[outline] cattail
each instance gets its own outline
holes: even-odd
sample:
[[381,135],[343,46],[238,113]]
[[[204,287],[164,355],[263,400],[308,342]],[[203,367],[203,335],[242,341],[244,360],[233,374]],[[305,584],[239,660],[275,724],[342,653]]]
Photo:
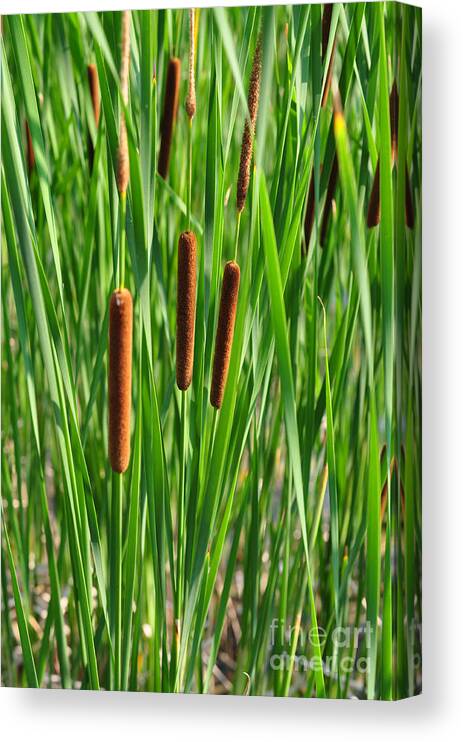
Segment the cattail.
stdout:
[[[89,64],[87,67],[88,80],[96,129],[97,127],[98,129],[100,113],[100,102],[99,85],[97,69],[95,64]],[[88,152],[90,172],[93,170],[94,152],[94,147],[90,131],[88,131],[87,139],[88,143]]]
[[178,270],[177,293],[177,327],[176,350],[176,378],[179,389],[183,391],[190,386],[192,379],[194,351],[195,316],[196,294],[196,236],[191,230],[181,233],[178,243]]
[[262,39],[260,35],[259,36],[254,54],[253,63],[249,85],[248,98],[249,119],[246,118],[243,134],[238,178],[237,185],[237,209],[240,214],[243,210],[249,185],[253,143],[258,110],[261,79],[262,63]]
[[194,117],[196,110],[195,72],[195,13],[194,9],[190,9],[189,14],[189,74],[187,98],[186,97],[185,106],[186,112],[190,120]]
[[170,153],[174,126],[177,115],[180,78],[180,60],[177,58],[171,58],[168,64],[163,114],[161,125],[161,140],[158,164],[158,171],[162,178],[166,179],[168,174],[169,167]]
[[[121,34],[121,57],[120,80],[122,99],[126,107],[128,104],[129,67],[130,59],[130,19],[131,15],[130,11],[124,11],[122,15]],[[128,144],[127,131],[124,111],[122,111],[120,121],[119,144],[117,158],[117,182],[118,190],[121,195],[125,194],[128,186],[130,169],[129,162]]]
[[236,262],[230,261],[225,265],[223,279],[216,338],[210,398],[210,402],[215,408],[220,409],[223,400],[227,378],[232,347],[240,281],[240,268]]
[[325,244],[329,221],[332,211],[332,202],[334,198],[338,181],[338,175],[339,171],[337,154],[335,153],[328,183],[326,197],[322,219],[322,222],[320,236],[320,244],[323,248]]
[[113,292],[110,302],[109,327],[109,455],[111,467],[115,472],[122,473],[128,468],[130,456],[130,429],[132,354],[132,298],[130,292],[126,289],[118,289]]
[[97,68],[95,64],[88,64],[87,69],[88,79],[93,111],[95,122],[97,128],[99,124],[100,112],[100,103],[99,82],[98,77]]
[[26,139],[27,147],[27,161],[29,176],[30,176],[35,166],[35,154],[29,125],[26,119],[25,124]]
[[[333,7],[333,4],[325,4],[322,19],[322,60],[325,62],[329,39]],[[330,58],[326,79],[322,97],[321,106],[325,108],[331,86],[332,77],[335,55],[335,48],[336,44],[334,42]]]

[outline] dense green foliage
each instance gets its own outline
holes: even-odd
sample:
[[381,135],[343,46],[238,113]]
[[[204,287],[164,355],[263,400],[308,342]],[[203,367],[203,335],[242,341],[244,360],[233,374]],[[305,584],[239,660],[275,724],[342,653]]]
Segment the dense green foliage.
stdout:
[[[132,11],[128,128],[130,167],[126,212],[120,208],[115,176],[121,103],[119,80],[121,13],[12,16],[3,19],[1,117],[2,281],[2,682],[7,685],[397,699],[420,691],[421,678],[421,11],[394,3],[352,3],[333,7],[327,53],[322,55],[322,5],[202,10],[197,14],[196,113],[191,128],[184,108],[188,79],[188,11]],[[134,302],[131,463],[125,476],[112,474],[108,459],[108,306],[121,262]],[[175,385],[177,241],[189,220],[199,243],[193,384],[183,396]],[[222,409],[215,412],[208,400],[223,265],[236,255],[241,281],[229,374]],[[260,28],[262,32],[262,81],[250,188],[237,231],[236,184],[250,70]],[[181,59],[182,82],[168,180],[156,175],[166,69],[172,54]],[[333,157],[340,166],[324,247],[319,246],[320,225]],[[378,156],[380,160],[381,225],[367,230],[366,213]],[[400,95],[397,164],[392,169],[389,94],[395,78]],[[102,115],[96,128],[87,76],[87,64],[97,63]],[[315,219],[309,245],[304,245],[304,218],[312,168],[314,176]],[[406,227],[404,203],[409,176],[416,220],[413,229]],[[323,108],[320,99],[334,48],[332,92]],[[28,173],[25,121],[30,127],[35,163]],[[127,250],[120,255],[121,214],[126,218]],[[88,135],[94,147],[93,169],[88,166]],[[191,219],[188,189],[191,140]]]

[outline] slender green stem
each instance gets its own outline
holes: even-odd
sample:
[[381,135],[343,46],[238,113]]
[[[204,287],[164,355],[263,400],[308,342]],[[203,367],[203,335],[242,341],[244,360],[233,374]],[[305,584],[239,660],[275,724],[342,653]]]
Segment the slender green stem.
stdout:
[[188,119],[188,173],[187,196],[187,229],[190,230],[191,226],[191,208],[192,186],[192,119]]
[[241,216],[242,211],[238,211],[237,214],[237,218],[235,235],[234,252],[234,256],[233,258],[236,263],[237,256],[239,237],[240,230]]
[[119,263],[118,267],[119,279],[117,283],[121,289],[124,288],[125,278],[125,262],[126,240],[126,195],[124,192],[120,197],[120,208],[119,253]]
[[113,473],[113,478],[111,512],[111,545],[112,549],[111,568],[111,589],[113,610],[112,615],[112,628],[114,652],[114,667],[111,685],[113,690],[119,690],[121,686],[121,659],[122,637],[122,510],[123,488],[123,474]]
[[[188,420],[187,397],[187,391],[181,392],[181,419],[180,423],[181,429],[180,473],[179,480],[177,526],[177,560],[176,591],[176,613],[177,629],[179,636],[181,631],[182,625],[184,602],[184,565],[185,555],[184,551],[185,533],[185,500],[187,459],[188,453],[187,447],[188,439]],[[178,673],[176,677],[180,677]]]

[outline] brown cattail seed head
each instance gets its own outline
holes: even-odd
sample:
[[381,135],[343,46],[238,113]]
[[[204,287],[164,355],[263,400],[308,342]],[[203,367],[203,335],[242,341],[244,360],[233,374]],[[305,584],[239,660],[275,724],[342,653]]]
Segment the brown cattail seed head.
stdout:
[[[121,57],[120,80],[122,99],[126,107],[128,103],[129,68],[130,58],[130,22],[131,14],[129,10],[122,13],[121,36]],[[126,193],[129,180],[130,169],[129,162],[128,144],[126,123],[124,113],[122,111],[120,122],[119,143],[117,159],[117,182],[118,190],[121,195]]]
[[225,266],[224,271],[218,320],[210,397],[210,402],[215,408],[220,409],[223,400],[228,373],[234,333],[240,278],[240,268],[236,262],[230,261]]
[[332,211],[332,204],[335,194],[337,186],[339,169],[338,168],[338,159],[336,153],[335,153],[328,184],[326,197],[322,219],[322,222],[320,236],[320,244],[323,248],[325,244],[329,221]]
[[100,114],[100,102],[99,83],[97,69],[95,64],[89,64],[87,67],[88,80],[91,97],[94,116],[96,127],[98,127]]
[[195,72],[195,10],[190,8],[189,15],[189,74],[187,98],[186,97],[185,106],[186,112],[190,120],[194,117],[196,110]]
[[161,123],[161,140],[158,164],[158,173],[166,180],[169,168],[170,153],[174,126],[177,115],[180,80],[180,60],[177,58],[171,58],[168,64],[164,102],[163,115]]
[[178,270],[177,293],[177,326],[176,349],[176,378],[179,389],[183,391],[189,387],[192,381],[194,350],[195,317],[196,299],[196,235],[190,231],[181,233],[178,244]]
[[380,162],[378,158],[368,207],[367,218],[367,227],[371,229],[377,226],[380,220]]
[[29,175],[30,175],[35,166],[35,154],[29,125],[27,119],[25,122],[26,141],[27,145],[27,162]]
[[113,292],[110,302],[109,325],[109,453],[111,467],[115,472],[122,473],[128,468],[130,457],[130,424],[131,402],[132,348],[132,324],[133,310],[131,293],[126,289],[120,289]]
[[239,171],[237,186],[237,209],[239,213],[243,210],[249,185],[253,142],[257,117],[259,101],[262,66],[262,40],[260,35],[255,50],[248,92],[248,100],[249,120],[247,117],[245,122],[242,141]]

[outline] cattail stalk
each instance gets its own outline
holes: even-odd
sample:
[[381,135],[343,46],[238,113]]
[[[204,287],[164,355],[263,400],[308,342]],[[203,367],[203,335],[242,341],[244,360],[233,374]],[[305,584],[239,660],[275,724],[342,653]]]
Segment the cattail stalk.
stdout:
[[111,505],[111,540],[110,581],[112,601],[111,622],[114,652],[114,663],[111,674],[111,689],[121,690],[122,668],[122,521],[123,474],[128,468],[130,457],[131,378],[132,370],[132,333],[133,311],[131,294],[126,288],[113,291],[110,302],[109,319],[109,422],[108,426],[109,438],[109,456],[111,466],[114,472]]
[[123,11],[121,22],[121,60],[120,75],[121,97],[124,109],[121,109],[116,179],[119,196],[119,241],[118,264],[118,288],[113,292],[110,302],[109,325],[109,452],[111,466],[114,471],[111,506],[110,583],[112,601],[111,620],[111,630],[114,652],[114,662],[111,668],[110,679],[110,689],[119,690],[122,686],[122,520],[123,474],[128,468],[130,456],[131,383],[132,379],[132,337],[133,309],[131,293],[124,287],[126,194],[130,173],[127,132],[124,108],[128,105],[130,50],[130,11]]
[[236,315],[240,280],[240,269],[236,261],[229,261],[225,266],[224,271],[217,328],[210,397],[210,403],[219,410],[222,404],[227,380],[233,340]]
[[158,164],[158,171],[162,178],[167,179],[169,169],[170,153],[174,127],[177,115],[181,68],[179,59],[174,57],[169,60],[167,71],[163,113],[161,124],[161,140]]
[[[178,246],[177,315],[176,356],[176,378],[178,387],[182,391],[180,419],[181,429],[180,466],[177,511],[177,537],[176,590],[174,596],[174,612],[175,642],[173,650],[173,663],[177,662],[183,619],[185,573],[185,549],[186,477],[188,454],[187,440],[188,418],[187,390],[191,383],[193,371],[196,297],[196,235],[190,230],[191,220],[192,159],[192,124],[196,109],[195,76],[195,10],[189,9],[189,45],[188,88],[185,107],[188,118],[187,207],[187,230],[180,235]],[[165,106],[159,166],[164,169],[163,177],[167,176],[171,142],[177,110],[180,73],[180,62],[169,66],[166,88]],[[182,673],[178,672],[176,686],[177,691],[181,681]]]
[[262,38],[260,34],[259,36],[255,50],[248,92],[248,104],[249,118],[247,117],[245,122],[243,134],[238,178],[237,183],[237,210],[240,214],[244,208],[247,193],[249,185],[253,143],[258,110],[262,68]]
[[194,350],[196,296],[196,262],[197,246],[195,234],[189,230],[181,234],[178,243],[178,271],[177,294],[177,326],[176,349],[176,375],[177,385],[180,390],[185,391],[190,386],[192,379]]

